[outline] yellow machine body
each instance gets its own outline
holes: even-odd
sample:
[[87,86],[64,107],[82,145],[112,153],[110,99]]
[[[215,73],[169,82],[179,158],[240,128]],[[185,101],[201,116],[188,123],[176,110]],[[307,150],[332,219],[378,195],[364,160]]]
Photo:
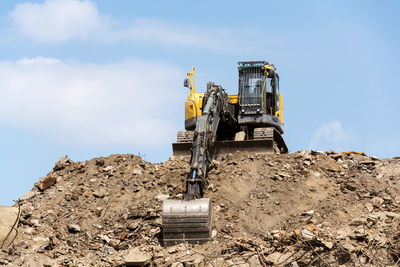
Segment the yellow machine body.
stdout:
[[[202,114],[202,110],[201,110],[204,93],[198,93],[197,90],[195,80],[195,69],[193,66],[191,71],[187,73],[187,79],[189,83],[188,86],[190,91],[189,92],[188,98],[185,102],[185,126],[190,125],[190,127],[184,127],[188,130],[193,130],[195,126],[196,118]],[[279,118],[280,121],[283,125],[284,121],[284,117],[283,110],[284,110],[283,103],[283,97],[281,93],[278,93],[279,109],[275,114],[270,114]],[[232,104],[238,104],[238,94],[233,95],[229,95],[229,98]],[[263,85],[262,94],[265,90],[269,90],[266,87],[266,81]],[[265,66],[265,67],[266,72],[272,68],[269,66]]]

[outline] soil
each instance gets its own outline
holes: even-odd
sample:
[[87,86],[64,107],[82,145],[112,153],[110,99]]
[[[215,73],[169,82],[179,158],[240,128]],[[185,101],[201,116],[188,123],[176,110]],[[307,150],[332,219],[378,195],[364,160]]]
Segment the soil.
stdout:
[[138,156],[127,154],[92,159],[84,162],[74,162],[68,158],[58,160],[53,170],[39,181],[29,193],[24,195],[14,206],[20,208],[20,218],[17,236],[13,243],[0,251],[0,265],[9,266],[122,266],[126,265],[147,266],[331,266],[386,266],[399,264],[400,255],[400,158],[380,159],[355,152],[337,153],[329,151],[301,151],[291,154],[276,155],[272,154],[262,155],[239,153],[229,154],[214,161],[209,175],[206,196],[212,199],[214,214],[214,239],[202,245],[183,244],[171,247],[162,247],[161,207],[163,198],[179,198],[184,189],[185,179],[188,172],[188,159],[172,157],[166,162],[155,164],[147,162]]

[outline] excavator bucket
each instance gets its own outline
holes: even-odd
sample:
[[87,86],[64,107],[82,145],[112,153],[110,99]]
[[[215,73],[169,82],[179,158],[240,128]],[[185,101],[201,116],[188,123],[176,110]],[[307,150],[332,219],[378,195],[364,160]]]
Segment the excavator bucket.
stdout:
[[209,198],[200,198],[202,199],[186,200],[165,200],[163,204],[162,217],[162,226],[164,246],[170,246],[185,242],[195,244],[201,244],[211,240],[212,222],[212,213],[211,202]]

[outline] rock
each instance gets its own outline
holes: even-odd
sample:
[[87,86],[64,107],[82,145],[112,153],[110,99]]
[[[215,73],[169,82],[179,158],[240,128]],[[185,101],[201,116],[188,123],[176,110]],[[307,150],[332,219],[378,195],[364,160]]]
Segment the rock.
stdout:
[[385,201],[381,198],[379,197],[376,197],[372,198],[371,202],[372,206],[377,208],[381,206],[384,202]]
[[332,243],[334,242],[326,241],[322,241],[322,242],[326,248],[327,246],[328,249],[332,249],[334,244]]
[[50,240],[48,237],[38,236],[37,236],[32,239],[33,243],[34,242],[33,246],[33,250],[37,250],[41,248],[43,249],[49,246],[50,244]]
[[232,265],[227,262],[224,258],[218,257],[220,258],[213,259],[211,264],[210,262],[205,266],[210,267],[217,267],[234,266],[240,266],[238,265]]
[[217,235],[217,230],[213,229],[215,230],[212,230],[212,235],[211,233],[212,238],[215,238]]
[[295,153],[297,153],[301,156],[306,157],[304,156],[309,156],[311,153],[311,151],[309,150],[300,150]]
[[352,252],[356,250],[356,247],[352,244],[349,242],[345,242],[341,244],[343,248],[345,248],[347,251]]
[[[22,264],[20,265],[24,266],[35,267],[48,267],[57,266],[59,265],[54,262],[56,261],[47,256],[41,253],[30,253],[30,254],[22,256],[21,255]],[[15,266],[17,265],[13,265],[11,266]]]
[[112,240],[106,235],[99,235],[99,238],[103,241],[107,243],[108,243]]
[[261,265],[258,255],[254,255],[250,257],[247,262],[250,266],[251,267],[257,267],[261,266]]
[[270,178],[273,180],[283,181],[283,178],[279,175],[275,175]]
[[217,168],[221,165],[220,161],[219,161],[215,159],[213,159],[211,163],[211,165],[213,168]]
[[29,227],[25,229],[25,233],[28,234],[32,234],[34,230],[33,228]]
[[399,219],[400,219],[400,215],[399,213],[391,212],[385,212],[385,215],[389,218],[394,219],[392,218]]
[[372,213],[368,215],[367,220],[370,221],[374,222],[374,223],[380,220],[381,221],[387,220],[386,219],[386,214],[383,212],[372,212]]
[[315,237],[314,233],[307,229],[303,229],[302,231],[301,229],[301,237],[305,239],[306,240],[311,240],[315,239]]
[[46,190],[55,184],[57,180],[56,178],[50,175],[41,179],[39,183],[35,186],[41,191],[45,191]]
[[95,164],[97,166],[104,166],[105,162],[104,163],[104,159],[100,158],[101,159],[96,159]]
[[331,154],[330,157],[336,160],[341,159],[342,158],[342,154],[340,153],[334,153],[336,154]]
[[135,221],[131,223],[128,225],[128,230],[133,231],[137,229],[139,227],[140,223]]
[[40,223],[38,219],[32,218],[34,219],[32,219],[29,221],[32,226],[39,227],[40,225]]
[[93,196],[97,198],[104,198],[106,194],[106,190],[102,188],[99,189],[93,192]]
[[32,199],[34,196],[35,198],[36,193],[32,191],[29,191],[25,193],[18,199],[22,201]]
[[77,233],[81,231],[81,229],[79,225],[75,224],[71,224],[69,225],[68,226],[68,231],[71,233]]
[[55,164],[54,168],[53,166],[53,171],[58,171],[62,170],[66,167],[70,165],[70,164],[74,162],[67,157],[69,156],[67,156],[59,158]]
[[141,173],[143,173],[141,169],[137,168],[133,169],[133,173],[132,171],[133,175],[139,176],[143,174]]
[[316,212],[314,210],[311,210],[301,213],[302,216],[310,216],[314,214]]
[[160,194],[155,197],[155,198],[158,202],[162,202],[168,199],[169,199],[169,195],[165,194]]
[[292,255],[289,253],[284,254],[279,252],[278,252],[274,252],[265,257],[265,261],[266,261],[272,264],[277,265],[281,264],[287,261],[287,259]]
[[115,168],[110,165],[103,168],[104,173],[105,172],[112,172],[114,169]]
[[364,161],[360,161],[359,164],[366,165],[374,165],[377,163],[374,161],[370,160],[366,160]]
[[353,226],[366,225],[367,223],[367,219],[363,218],[358,218],[354,219],[348,224]]
[[118,249],[121,242],[120,240],[115,239],[111,239],[108,243],[109,245],[115,249]]
[[246,133],[243,131],[239,131],[241,132],[237,132],[235,135],[235,139],[233,140],[238,141],[244,141],[246,136]]
[[171,264],[171,267],[184,267],[184,264],[180,262],[175,262]]
[[211,192],[216,192],[218,190],[214,185],[213,183],[210,183],[207,188],[207,189],[213,191]]
[[366,203],[365,206],[368,211],[368,212],[372,212],[374,208],[374,206],[370,203]]
[[311,150],[311,155],[326,155],[328,154],[324,151],[315,150]]
[[151,260],[151,256],[147,253],[140,251],[138,247],[133,248],[129,249],[128,254],[126,255],[124,259],[127,266],[143,266],[150,262]]
[[178,251],[177,246],[172,246],[168,248],[167,247],[167,252],[170,254],[177,253]]
[[17,234],[17,229],[12,227],[17,226],[18,226],[18,208],[5,206],[0,205],[0,245],[3,245],[0,249],[8,247]]
[[366,231],[364,227],[358,227],[360,228],[355,229],[353,233],[352,237],[355,238],[365,237],[367,235]]
[[360,256],[359,259],[360,263],[364,265],[365,264],[367,264],[368,260],[369,259],[365,256]]
[[351,181],[349,181],[345,182],[343,185],[342,183],[341,189],[346,189],[350,191],[356,191],[358,187],[355,183]]

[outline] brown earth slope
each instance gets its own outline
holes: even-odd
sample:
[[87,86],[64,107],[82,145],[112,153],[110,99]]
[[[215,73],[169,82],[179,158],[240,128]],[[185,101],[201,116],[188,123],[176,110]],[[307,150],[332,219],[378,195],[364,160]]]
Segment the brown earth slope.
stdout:
[[133,155],[114,155],[82,162],[73,162],[67,158],[60,159],[50,173],[39,181],[33,190],[22,196],[19,204],[21,213],[17,237],[12,244],[0,251],[0,265],[9,266],[121,266],[125,265],[150,266],[370,266],[397,265],[400,259],[400,158],[382,160],[357,153],[342,153],[301,151],[296,153],[285,155],[230,154],[213,162],[206,195],[212,199],[215,215],[214,240],[203,245],[182,245],[165,248],[161,246],[161,207],[163,199],[180,196],[188,169],[188,159],[174,158],[159,164],[153,164]]

